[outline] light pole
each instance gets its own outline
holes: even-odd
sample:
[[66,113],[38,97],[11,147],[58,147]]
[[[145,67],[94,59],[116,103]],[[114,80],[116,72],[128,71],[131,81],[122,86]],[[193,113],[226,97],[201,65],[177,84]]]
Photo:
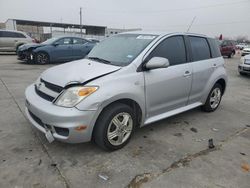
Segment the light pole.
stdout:
[[82,38],[82,7],[80,7],[80,34]]

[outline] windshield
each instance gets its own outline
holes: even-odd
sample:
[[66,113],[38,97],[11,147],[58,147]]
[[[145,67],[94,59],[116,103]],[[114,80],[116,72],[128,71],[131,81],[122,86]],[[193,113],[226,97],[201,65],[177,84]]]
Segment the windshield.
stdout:
[[150,35],[128,34],[120,34],[122,35],[117,35],[106,39],[95,46],[89,54],[88,57],[91,59],[102,60],[104,60],[99,62],[107,62],[113,65],[120,66],[125,66],[129,64],[156,38],[156,35]]
[[59,38],[51,38],[47,40],[43,42],[41,43],[43,44],[51,44]]

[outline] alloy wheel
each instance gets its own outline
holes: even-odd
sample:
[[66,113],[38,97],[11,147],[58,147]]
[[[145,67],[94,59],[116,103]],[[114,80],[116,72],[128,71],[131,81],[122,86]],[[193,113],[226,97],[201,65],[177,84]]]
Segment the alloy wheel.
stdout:
[[109,124],[107,134],[108,141],[113,145],[116,146],[120,145],[127,141],[130,136],[132,132],[133,126],[133,122],[132,118],[130,114],[125,112],[123,112],[114,116],[110,123]]

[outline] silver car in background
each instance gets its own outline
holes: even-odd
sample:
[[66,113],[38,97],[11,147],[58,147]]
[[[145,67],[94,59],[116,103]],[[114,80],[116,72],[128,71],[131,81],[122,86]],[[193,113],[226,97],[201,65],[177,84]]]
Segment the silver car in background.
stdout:
[[238,70],[241,75],[246,75],[246,74],[250,75],[250,55],[245,55],[247,56],[242,57],[240,61],[240,64],[238,66]]
[[26,114],[31,123],[38,129],[45,134],[49,142],[56,140],[71,143],[85,142],[93,140],[102,148],[108,150],[115,150],[121,148],[128,143],[135,129],[143,126],[188,110],[201,106],[204,111],[211,112],[216,110],[226,89],[227,79],[224,62],[217,44],[214,39],[201,35],[185,33],[153,33],[134,32],[116,35],[106,39],[94,47],[86,59],[76,61],[53,67],[43,72],[36,82],[26,89]]
[[20,31],[6,30],[1,30],[0,28],[0,51],[3,52],[16,52],[19,46],[21,46],[21,45],[34,42],[34,40],[29,36],[25,33]]

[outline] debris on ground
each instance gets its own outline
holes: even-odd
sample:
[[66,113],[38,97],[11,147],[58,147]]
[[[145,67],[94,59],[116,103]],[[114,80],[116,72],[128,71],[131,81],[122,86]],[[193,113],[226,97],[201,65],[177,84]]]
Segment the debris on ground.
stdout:
[[209,149],[211,149],[215,147],[213,141],[213,139],[209,139],[208,141],[208,145]]
[[146,134],[145,136],[144,134],[143,138],[147,138]]
[[189,125],[189,122],[188,121],[184,121],[185,124]]
[[107,175],[103,174],[100,174],[98,175],[100,179],[101,178],[103,180],[107,181],[109,178]]
[[52,167],[56,167],[58,165],[56,163],[52,163],[51,165]]
[[150,128],[150,131],[154,131],[154,129],[152,128]]
[[131,181],[127,187],[130,188],[140,188],[142,184],[143,184],[149,181],[153,178],[153,174],[149,173],[143,173],[145,174],[138,175]]
[[40,158],[38,165],[41,165],[42,161]]
[[195,139],[196,142],[201,142],[203,140],[201,139]]
[[179,137],[183,136],[182,133],[176,133],[173,135]]
[[197,133],[199,131],[195,128],[194,127],[190,128],[191,131]]
[[216,128],[212,128],[211,130],[217,132],[220,130]]
[[240,152],[240,154],[245,156],[246,154],[242,152]]
[[241,166],[241,167],[245,172],[249,172],[250,170],[250,165],[246,163],[243,163]]
[[250,125],[247,124],[246,127],[250,127]]

